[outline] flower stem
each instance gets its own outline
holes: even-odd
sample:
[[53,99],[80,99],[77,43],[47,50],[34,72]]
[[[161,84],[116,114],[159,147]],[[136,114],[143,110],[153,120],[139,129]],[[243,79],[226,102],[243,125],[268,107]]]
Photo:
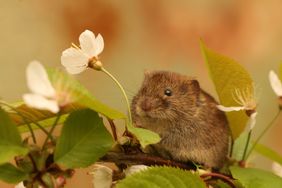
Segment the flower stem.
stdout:
[[232,134],[231,134],[230,138],[231,142],[230,140],[230,146],[229,157],[232,158],[234,146],[234,139]]
[[254,149],[255,147],[261,139],[270,128],[271,128],[275,121],[278,117],[280,114],[281,110],[279,110],[271,121],[267,126],[258,137],[254,142],[249,152],[246,157],[247,158],[249,157],[251,153]]
[[252,130],[250,130],[247,137],[246,143],[243,154],[241,162],[242,160],[243,162],[246,158],[247,151],[249,146],[250,140],[252,134]]
[[[49,135],[48,131],[42,126],[37,122],[28,117],[28,113],[24,112],[21,112],[14,107],[4,102],[1,102],[0,100],[0,104],[4,105],[8,107],[14,111],[22,118],[24,122],[28,127],[29,131],[31,131],[31,135],[34,135],[34,133],[31,125],[29,124],[31,123],[35,124],[38,128],[42,130],[46,135],[52,139],[52,135]],[[35,136],[32,136],[33,140],[35,139]],[[29,120],[30,122],[30,123],[28,122]]]
[[33,130],[30,124],[26,119],[19,111],[20,110],[18,110],[12,106],[4,102],[0,102],[0,104],[4,105],[8,107],[17,113],[23,120],[27,126],[31,135],[32,139],[35,145],[37,143],[35,135]]
[[[57,124],[58,123],[61,116],[61,115],[60,111],[57,115],[57,116],[50,130],[48,135],[52,135],[53,132]],[[46,147],[47,143],[50,137],[52,139],[52,137],[48,136],[47,137],[44,142],[42,148],[43,151]],[[54,140],[51,141],[55,142],[54,141]]]
[[126,101],[128,113],[129,119],[129,123],[132,124],[132,118],[131,114],[129,101],[124,89],[122,86],[115,77],[104,68],[102,66],[101,71],[103,72],[109,76],[118,86],[122,92],[123,95]]

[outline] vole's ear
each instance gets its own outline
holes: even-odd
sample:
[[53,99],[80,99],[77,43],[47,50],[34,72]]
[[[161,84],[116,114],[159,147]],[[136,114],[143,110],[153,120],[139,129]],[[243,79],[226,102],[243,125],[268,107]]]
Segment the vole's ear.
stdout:
[[200,87],[199,82],[195,79],[190,79],[185,81],[181,84],[180,91],[184,93],[190,92],[188,93],[192,92],[196,92],[200,91]]
[[191,80],[191,86],[196,90],[200,90],[200,86],[199,82],[195,79]]
[[155,71],[146,69],[144,71],[144,75],[147,76],[154,74]]
[[159,72],[158,71],[150,70],[146,69],[144,72],[144,76],[145,80],[149,80],[155,75]]

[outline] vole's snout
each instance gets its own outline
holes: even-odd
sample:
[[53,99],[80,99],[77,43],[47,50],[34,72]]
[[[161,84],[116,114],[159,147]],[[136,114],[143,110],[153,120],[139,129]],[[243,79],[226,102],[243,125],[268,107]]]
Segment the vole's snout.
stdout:
[[152,108],[152,104],[148,99],[144,99],[141,103],[140,106],[142,110],[146,112],[146,111],[150,111]]

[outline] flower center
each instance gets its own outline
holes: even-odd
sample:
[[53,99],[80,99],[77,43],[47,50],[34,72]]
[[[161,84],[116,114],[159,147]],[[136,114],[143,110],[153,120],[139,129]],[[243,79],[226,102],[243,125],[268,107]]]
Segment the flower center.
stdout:
[[61,107],[67,106],[66,105],[71,103],[71,96],[68,92],[64,92],[60,91],[62,92],[57,92],[55,98],[55,100],[59,103],[57,104]]

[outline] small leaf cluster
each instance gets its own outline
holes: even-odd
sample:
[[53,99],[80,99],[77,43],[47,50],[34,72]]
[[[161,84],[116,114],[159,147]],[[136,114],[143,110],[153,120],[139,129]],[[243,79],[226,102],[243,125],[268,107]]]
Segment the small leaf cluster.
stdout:
[[[78,82],[68,75],[56,70],[49,69],[49,76],[51,81],[60,80],[61,84],[68,84],[68,91],[72,93],[72,97],[76,98],[75,102],[66,106],[57,114],[42,110],[31,108],[22,103],[10,104],[1,101],[0,116],[1,121],[0,126],[0,179],[9,183],[18,183],[24,180],[26,187],[46,186],[51,187],[56,187],[56,179],[61,177],[66,178],[71,177],[73,172],[72,169],[77,168],[86,167],[92,164],[96,161],[112,148],[114,141],[110,133],[105,127],[101,115],[111,119],[125,119],[125,114],[111,108],[97,100]],[[20,132],[27,132],[29,128],[33,130],[39,129],[46,133],[46,139],[51,141],[46,142],[41,148],[36,142],[30,143],[30,137],[22,140]],[[56,126],[62,124],[62,129],[58,139],[48,133],[47,127]],[[9,163],[14,158],[17,166]]]

